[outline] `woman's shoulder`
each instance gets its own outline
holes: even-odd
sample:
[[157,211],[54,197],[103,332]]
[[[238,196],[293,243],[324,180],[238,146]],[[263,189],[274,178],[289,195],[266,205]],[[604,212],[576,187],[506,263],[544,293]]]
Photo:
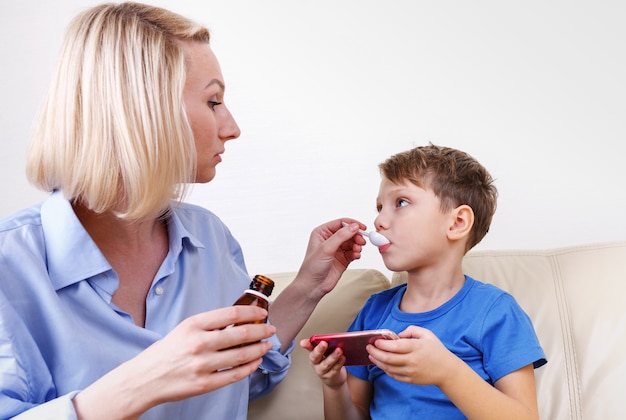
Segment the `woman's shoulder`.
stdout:
[[4,251],[0,253],[0,259],[12,258],[11,255],[18,255],[26,248],[30,249],[29,254],[33,254],[37,249],[37,253],[42,253],[44,247],[44,236],[41,213],[41,205],[39,204],[22,210],[0,219],[0,247]]
[[185,225],[190,223],[195,224],[199,223],[204,224],[208,224],[214,226],[219,225],[224,226],[223,221],[213,212],[202,206],[185,202],[176,202],[172,204],[171,209]]
[[36,205],[20,210],[10,215],[0,218],[0,232],[4,232],[27,227],[41,227],[41,203]]
[[172,202],[172,210],[178,214],[185,214],[198,216],[207,215],[214,217],[217,217],[213,212],[202,206],[182,201],[178,202]]
[[201,206],[184,202],[180,202],[172,204],[173,221],[179,228],[204,241],[211,239],[217,241],[226,240],[235,244],[236,241],[227,225],[213,212]]

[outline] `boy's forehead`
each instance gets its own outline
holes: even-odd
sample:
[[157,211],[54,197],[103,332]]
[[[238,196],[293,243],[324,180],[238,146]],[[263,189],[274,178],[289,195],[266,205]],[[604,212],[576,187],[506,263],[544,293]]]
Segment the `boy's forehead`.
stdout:
[[427,187],[422,187],[415,184],[407,180],[404,180],[400,182],[393,182],[385,178],[383,178],[380,183],[379,190],[378,199],[387,194],[402,193],[407,193],[418,190],[425,191],[429,188]]

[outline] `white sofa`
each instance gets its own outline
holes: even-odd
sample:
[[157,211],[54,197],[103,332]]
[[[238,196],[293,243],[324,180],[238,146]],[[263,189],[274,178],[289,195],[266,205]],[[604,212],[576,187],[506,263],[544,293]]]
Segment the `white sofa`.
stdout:
[[[536,371],[538,399],[541,419],[548,420],[572,419],[605,420],[626,419],[626,241],[546,250],[480,251],[470,252],[464,259],[464,271],[478,280],[495,284],[513,295],[531,317],[549,363]],[[248,417],[252,420],[302,420],[323,419],[323,406],[320,383],[309,365],[307,352],[298,346],[292,355],[293,363],[285,380],[269,395],[250,404]],[[345,273],[337,286],[320,304],[299,335],[298,340],[316,333],[344,331],[369,295],[404,281],[405,273],[397,273],[390,280],[376,270],[350,269]],[[295,273],[268,274],[277,284],[274,297],[291,281]]]

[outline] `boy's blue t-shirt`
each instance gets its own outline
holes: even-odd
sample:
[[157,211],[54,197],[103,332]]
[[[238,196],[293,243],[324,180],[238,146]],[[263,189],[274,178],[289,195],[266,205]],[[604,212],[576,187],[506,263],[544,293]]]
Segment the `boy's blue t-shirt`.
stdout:
[[[530,319],[510,294],[492,285],[485,284],[465,275],[465,283],[459,292],[443,305],[431,311],[420,313],[408,313],[400,311],[399,306],[406,289],[406,284],[372,295],[363,307],[348,330],[353,331],[386,328],[399,333],[412,324],[431,330],[446,347],[463,360],[486,381],[492,384],[502,377],[532,363],[536,369],[547,362]],[[347,366],[348,373],[372,383],[374,391],[370,412],[372,419],[385,418],[465,419],[465,417],[435,385],[426,386],[409,384],[394,380],[377,367],[373,366]]]

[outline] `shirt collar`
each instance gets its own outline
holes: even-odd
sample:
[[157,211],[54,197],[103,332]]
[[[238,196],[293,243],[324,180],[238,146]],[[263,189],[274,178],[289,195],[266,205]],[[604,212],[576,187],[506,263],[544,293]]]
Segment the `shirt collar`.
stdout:
[[[48,270],[52,285],[57,290],[113,269],[93,240],[77,218],[69,201],[65,199],[60,191],[54,191],[42,205],[41,214],[42,224],[46,246]],[[176,205],[173,205],[168,221],[170,248],[170,252],[174,250],[178,256],[186,239],[191,246],[204,249],[204,245],[199,239],[186,229],[176,211]]]
[[175,247],[183,244],[185,239],[189,242],[189,244],[197,248],[203,248],[205,247],[201,240],[191,233],[184,225],[181,219],[177,213],[177,207],[181,203],[176,203],[171,206],[171,210],[168,222],[168,232],[170,240],[170,249],[175,249]]
[[62,288],[112,269],[110,265],[97,246],[80,222],[74,212],[69,201],[65,199],[60,191],[54,191],[43,204],[41,210],[41,218],[46,247],[48,270],[52,285],[58,290]]

